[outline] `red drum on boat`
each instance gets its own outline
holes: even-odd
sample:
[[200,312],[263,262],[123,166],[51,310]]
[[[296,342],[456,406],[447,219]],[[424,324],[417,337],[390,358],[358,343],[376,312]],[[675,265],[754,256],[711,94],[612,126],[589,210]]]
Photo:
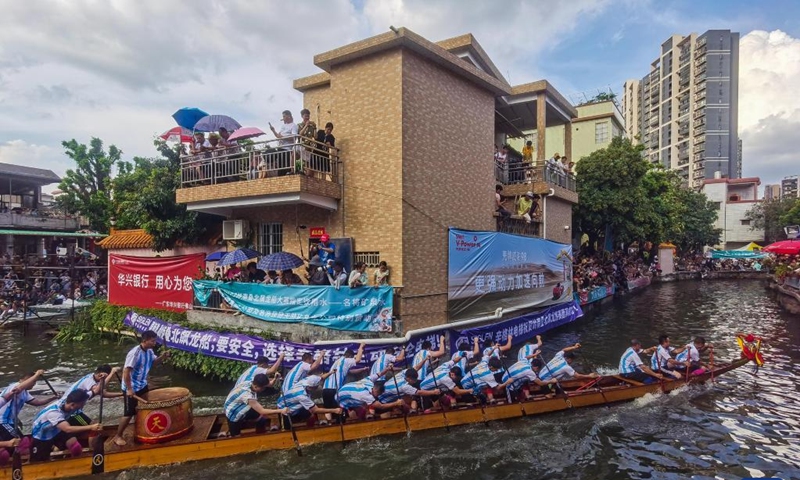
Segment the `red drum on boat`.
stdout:
[[170,441],[181,437],[190,432],[193,427],[193,419],[191,394],[188,389],[180,387],[173,387],[153,390],[144,395],[145,402],[138,402],[135,429],[135,438],[137,442],[152,444]]

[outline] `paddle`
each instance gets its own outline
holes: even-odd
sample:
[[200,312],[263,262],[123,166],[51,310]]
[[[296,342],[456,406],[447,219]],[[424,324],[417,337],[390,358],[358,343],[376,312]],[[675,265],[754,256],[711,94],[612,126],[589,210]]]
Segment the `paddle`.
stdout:
[[55,395],[53,396],[59,397],[59,395],[58,394],[49,381],[46,377],[43,376],[41,377],[52,392]]
[[[522,399],[522,395],[520,393],[519,398],[519,403],[523,417],[527,416],[526,410],[525,410]],[[502,355],[501,360],[503,362],[503,366],[506,372],[508,372],[509,378],[512,376],[505,361],[506,357]],[[506,392],[509,403],[512,403],[512,396],[509,388],[506,386]]]
[[557,388],[562,392],[564,396],[563,398],[566,404],[570,409],[574,408],[570,400],[567,392],[563,388],[560,383],[558,379],[552,372],[549,366],[548,362],[543,362],[550,375],[556,382]]
[[[303,453],[291,419],[291,412],[286,414],[282,414],[286,421],[289,427],[292,437],[298,456],[302,457]],[[283,392],[278,399],[278,404],[280,404],[282,398],[284,398]]]
[[[91,447],[93,451],[91,471],[92,475],[104,473],[104,443],[106,438],[101,431],[97,436],[93,438]],[[102,425],[104,400],[104,389],[107,376],[101,380],[99,394],[100,398],[99,413],[99,423]]]
[[[339,416],[338,421],[340,427],[340,431],[342,439],[342,445],[344,448],[346,441],[345,443],[344,425],[343,418],[345,414],[344,409]],[[333,372],[334,379],[337,395],[340,387],[337,373],[338,373],[334,367]]]
[[[606,407],[608,407],[608,401],[603,391],[602,387],[600,387],[598,382],[602,379],[602,376],[597,376],[599,377],[588,383],[590,385],[594,385],[596,389],[600,392],[603,399],[606,404]],[[596,369],[590,364],[582,352],[579,349],[579,354],[580,354],[583,362],[591,371],[596,373]]]
[[[435,389],[440,391],[440,394],[443,395],[439,389],[438,382],[435,370],[432,365],[430,356],[428,356],[427,359],[429,367],[431,370],[434,382]],[[450,432],[449,431],[449,422],[447,418],[444,406],[440,400],[440,405],[442,412],[443,419],[445,424],[446,431]]]
[[[488,421],[485,410],[483,397],[479,395],[478,398],[483,420],[486,426],[488,426]],[[477,386],[472,369],[470,369],[469,373],[472,381],[473,389],[473,393]]]
[[[403,415],[405,427],[408,435],[410,435],[411,432],[408,421],[408,410],[406,405],[403,405]],[[398,398],[400,398],[400,392],[397,380],[395,374],[393,365],[390,370],[391,372]]]

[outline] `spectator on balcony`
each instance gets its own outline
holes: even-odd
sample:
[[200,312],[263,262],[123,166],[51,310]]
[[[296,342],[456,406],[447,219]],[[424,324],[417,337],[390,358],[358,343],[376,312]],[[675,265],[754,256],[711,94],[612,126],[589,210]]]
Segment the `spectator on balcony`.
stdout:
[[191,146],[190,151],[191,155],[198,155],[204,152],[210,146],[209,142],[205,139],[205,136],[203,132],[195,132],[193,142]]
[[279,145],[282,151],[279,160],[279,167],[285,173],[290,173],[294,167],[294,151],[293,146],[296,142],[295,138],[298,134],[298,126],[294,123],[292,115],[288,109],[282,112],[283,122],[278,132],[271,123],[268,124],[275,137],[279,139]]
[[389,280],[390,272],[386,261],[380,261],[378,269],[375,270],[374,275],[375,286],[389,286]]
[[280,279],[277,272],[274,270],[269,270],[265,279],[263,283],[266,284],[278,284],[280,283]]
[[311,155],[315,146],[315,136],[317,132],[317,128],[316,123],[310,120],[310,112],[307,108],[300,111],[302,122],[298,124],[298,133],[301,143],[306,147],[300,150],[301,159],[301,163],[297,165],[296,170],[299,173],[303,172],[309,175],[310,171],[308,171]]
[[505,207],[505,203],[503,195],[501,193],[503,189],[502,185],[497,185],[496,188],[495,201],[496,211],[503,221],[507,219],[512,215]]
[[250,262],[247,266],[247,280],[252,283],[262,283],[266,278],[266,273],[262,270],[257,268],[256,262]]
[[323,286],[331,285],[327,273],[318,255],[314,255],[310,260],[306,277],[308,281],[308,285]]
[[330,238],[328,234],[324,234],[320,237],[319,242],[316,246],[317,253],[319,256],[320,261],[323,265],[327,265],[328,261],[335,260],[335,243],[330,242]]
[[354,268],[349,277],[348,284],[350,288],[356,288],[366,286],[368,282],[368,278],[366,272],[366,264],[363,262],[355,262]]
[[522,150],[522,162],[528,166],[532,165],[533,161],[533,150],[532,141],[527,141],[525,145]]
[[520,197],[517,203],[517,215],[521,216],[525,219],[527,223],[531,224],[538,208],[538,202],[537,200],[538,196],[529,191],[524,196]]
[[558,180],[561,173],[561,168],[560,157],[559,153],[555,153],[554,156],[547,160],[546,165],[547,174],[546,175],[545,180],[554,183],[558,183]]
[[497,173],[496,177],[501,183],[506,184],[508,183],[508,149],[506,145],[503,145],[498,153],[496,154],[495,159]]
[[[335,138],[332,133],[334,126],[332,122],[327,122],[324,130],[318,130],[316,138],[317,143],[316,148],[324,151],[330,153],[331,149],[335,147]],[[315,157],[317,161],[316,169],[326,174],[330,174],[332,173],[330,161],[332,159],[330,154],[326,155],[322,153],[318,153]]]
[[230,134],[225,127],[220,127],[218,130],[219,142],[222,147],[233,147],[237,146],[237,141],[233,140],[233,141],[229,140]]
[[280,284],[285,286],[298,285],[303,285],[301,278],[295,273],[290,269],[286,269],[281,272],[280,279]]
[[335,147],[335,138],[332,133],[334,126],[332,122],[327,122],[324,130],[318,130],[316,138],[316,141],[327,146],[327,147],[331,148]]
[[330,284],[338,290],[341,286],[347,284],[348,280],[348,276],[346,271],[341,261],[334,261],[332,268],[332,272],[328,272],[329,280]]

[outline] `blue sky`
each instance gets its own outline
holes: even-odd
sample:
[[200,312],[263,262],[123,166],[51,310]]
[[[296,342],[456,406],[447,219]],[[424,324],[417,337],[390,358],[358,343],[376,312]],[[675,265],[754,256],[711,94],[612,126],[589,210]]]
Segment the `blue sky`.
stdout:
[[300,110],[303,97],[290,86],[293,79],[320,71],[312,64],[314,55],[388,30],[389,25],[406,27],[434,41],[472,32],[513,85],[545,78],[570,99],[608,87],[620,94],[624,80],[644,76],[663,41],[673,33],[686,34],[716,28],[741,32],[740,107],[740,135],[744,141],[744,175],[759,175],[766,184],[800,171],[793,140],[800,126],[800,2],[597,0],[488,2],[472,0],[311,0],[289,3],[276,0],[150,0],[107,2],[72,0],[68,2],[8,2],[0,19],[0,161],[50,168],[61,175],[69,166],[60,141],[74,138],[87,144],[93,135],[122,148],[125,158],[154,155],[151,138],[175,125],[169,115],[182,106],[199,106],[210,112],[230,114],[246,125],[267,129],[267,121],[277,122],[283,109]]

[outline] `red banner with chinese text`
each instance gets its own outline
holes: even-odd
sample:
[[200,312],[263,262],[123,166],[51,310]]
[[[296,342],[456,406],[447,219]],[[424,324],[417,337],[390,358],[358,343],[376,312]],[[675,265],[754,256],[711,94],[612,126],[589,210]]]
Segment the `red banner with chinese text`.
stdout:
[[109,260],[109,302],[113,304],[182,311],[190,309],[193,301],[192,280],[201,278],[205,265],[205,253],[190,255],[154,258],[111,254]]

